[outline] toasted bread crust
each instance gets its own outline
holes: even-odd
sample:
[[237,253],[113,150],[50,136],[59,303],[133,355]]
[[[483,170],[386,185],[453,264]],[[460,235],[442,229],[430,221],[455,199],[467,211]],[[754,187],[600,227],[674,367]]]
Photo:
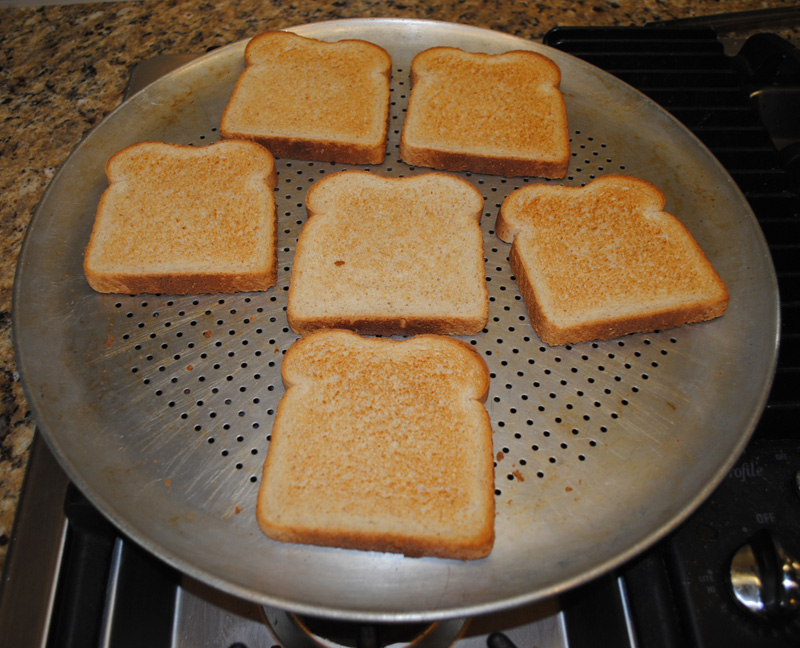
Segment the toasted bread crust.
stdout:
[[100,199],[93,229],[84,257],[84,272],[90,286],[97,292],[131,294],[149,293],[190,294],[268,290],[277,280],[276,255],[277,225],[273,192],[277,179],[274,160],[269,151],[254,143],[228,141],[201,147],[184,146],[155,142],[143,142],[124,148],[109,159],[105,168],[110,184]]
[[549,178],[564,178],[568,167],[568,157],[566,163],[560,160],[553,162],[506,158],[498,158],[482,155],[443,151],[406,144],[401,138],[400,149],[400,156],[408,165],[458,172],[468,172],[501,176],[509,178],[525,176]]
[[265,534],[274,540],[285,542],[335,548],[401,554],[410,558],[430,557],[463,560],[475,560],[487,557],[491,552],[494,542],[494,531],[485,526],[475,538],[451,544],[447,546],[428,539],[417,539],[409,537],[398,537],[390,533],[370,532],[353,533],[345,529],[296,529],[263,522],[259,526]]
[[[717,318],[726,312],[729,299],[728,289],[686,227],[673,216],[664,212],[665,197],[657,187],[641,179],[609,174],[581,188],[550,185],[529,186],[510,195],[501,208],[496,225],[497,237],[512,244],[509,259],[533,326],[542,341],[553,346],[616,338],[632,333],[662,330]],[[569,252],[562,245],[566,240]]]
[[306,202],[309,216],[298,241],[289,288],[287,315],[290,327],[300,334],[324,328],[346,328],[366,334],[401,335],[424,333],[472,335],[483,329],[488,319],[488,291],[485,278],[482,232],[478,221],[483,208],[483,197],[468,181],[446,174],[434,172],[406,178],[384,178],[364,171],[344,171],[319,180],[309,191]]
[[264,146],[278,158],[283,158],[352,164],[381,164],[384,160],[386,154],[385,147],[385,133],[383,140],[371,146],[353,143],[319,140],[308,140],[292,137],[278,137],[262,136],[245,133],[237,135],[231,131],[227,131],[222,135],[228,138],[235,137],[252,141]]
[[152,294],[185,295],[265,291],[276,284],[277,274],[275,269],[268,269],[262,272],[247,275],[235,273],[225,274],[197,274],[140,275],[121,272],[113,275],[94,273],[90,268],[85,274],[90,285],[96,292],[134,295],[146,293]]
[[706,321],[722,316],[726,311],[728,302],[727,291],[711,302],[690,304],[680,308],[654,310],[653,312],[636,316],[621,317],[611,320],[602,320],[569,327],[563,327],[549,320],[546,314],[537,305],[536,288],[521,261],[521,255],[517,246],[512,245],[510,256],[510,263],[512,271],[516,276],[520,291],[527,306],[532,325],[542,341],[551,346],[559,346],[597,340],[608,340],[639,332],[649,332],[668,329],[691,323]]
[[224,138],[248,139],[266,146],[276,157],[358,164],[380,164],[384,160],[388,135],[391,58],[384,49],[367,41],[349,40],[325,42],[282,31],[268,31],[253,38],[245,49],[245,68],[223,113],[220,130]]
[[293,331],[300,333],[308,333],[322,329],[339,328],[347,329],[365,335],[407,335],[428,334],[451,335],[475,335],[486,326],[488,319],[488,305],[478,314],[468,317],[455,317],[416,315],[412,314],[402,317],[386,317],[377,315],[368,317],[347,316],[309,317],[296,316],[294,309],[287,309],[288,322]]
[[562,178],[567,172],[570,156],[566,109],[559,87],[561,72],[554,62],[538,53],[523,51],[514,51],[498,54],[469,53],[455,48],[436,47],[417,54],[412,63],[412,90],[400,142],[400,157],[409,164],[453,171],[467,171],[512,177],[527,176]]
[[281,368],[287,390],[279,404],[259,491],[256,514],[261,531],[276,541],[467,560],[486,557],[494,544],[494,473],[490,418],[483,405],[488,395],[489,371],[480,355],[465,342],[444,336],[420,335],[405,341],[361,337],[347,330],[326,330],[303,336],[287,352]]

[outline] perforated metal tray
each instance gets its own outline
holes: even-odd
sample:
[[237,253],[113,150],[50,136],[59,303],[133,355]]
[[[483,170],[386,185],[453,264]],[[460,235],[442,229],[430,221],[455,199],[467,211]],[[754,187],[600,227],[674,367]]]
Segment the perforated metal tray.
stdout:
[[189,297],[97,295],[88,288],[80,268],[99,196],[106,185],[103,167],[110,154],[135,141],[158,140],[201,146],[217,139],[220,115],[242,68],[243,42],[216,50],[164,77],[121,105],[82,142],[53,180],[30,227],[20,259],[14,292],[14,332],[20,372],[40,430],[70,477],[111,520],[146,548],[188,573],[226,591],[280,608],[331,617],[382,620],[425,620],[486,612],[553,595],[609,570],[655,542],[686,518],[718,484],[743,448],[758,419],[771,383],[778,335],[777,288],[769,254],[751,210],[727,173],[693,136],[655,104],[607,74],[555,50],[511,36],[475,28],[422,20],[344,20],[298,27],[297,33],[322,39],[363,38],[383,45],[394,58],[390,135],[387,161],[371,169],[388,177],[421,173],[398,159],[398,140],[409,89],[409,64],[414,53],[434,45],[452,45],[475,51],[536,50],[549,56],[561,66],[570,127],[572,158],[566,184],[581,184],[606,173],[623,172],[646,178],[665,190],[669,209],[686,223],[731,289],[729,313],[713,322],[593,344],[551,348],[541,343],[532,329],[508,263],[509,247],[492,232],[497,211],[507,193],[534,180],[464,174],[486,197],[483,223],[491,318],[485,331],[467,340],[486,358],[493,376],[489,401],[496,455],[497,543],[490,558],[469,563],[274,543],[261,534],[254,520],[254,504],[276,407],[283,391],[279,373],[282,356],[295,338],[286,324],[285,308],[294,247],[306,216],[303,198],[314,181],[346,165],[279,160],[279,279],[267,293]]

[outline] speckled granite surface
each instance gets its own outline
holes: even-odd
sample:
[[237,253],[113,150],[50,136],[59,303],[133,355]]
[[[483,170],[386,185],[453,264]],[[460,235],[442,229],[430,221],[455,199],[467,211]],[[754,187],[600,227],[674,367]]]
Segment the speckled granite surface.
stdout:
[[[137,62],[158,54],[198,52],[254,35],[264,30],[323,20],[357,17],[409,17],[434,19],[490,28],[535,40],[557,25],[625,25],[726,12],[790,6],[796,2],[720,0],[555,0],[547,3],[522,0],[350,0],[148,0],[102,4],[86,4],[0,10],[0,250],[0,486],[0,569],[4,561],[34,430],[33,416],[28,409],[15,366],[11,329],[12,289],[17,256],[29,221],[50,179],[80,139],[120,102],[131,70]],[[800,33],[796,28],[783,26],[774,30],[795,41]]]

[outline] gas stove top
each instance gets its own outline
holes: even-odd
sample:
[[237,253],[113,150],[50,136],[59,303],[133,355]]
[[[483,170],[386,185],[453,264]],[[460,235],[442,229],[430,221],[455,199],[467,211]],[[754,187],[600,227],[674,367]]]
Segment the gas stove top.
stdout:
[[[315,646],[456,645],[462,648],[518,646],[697,646],[794,646],[800,644],[800,615],[794,610],[800,593],[791,584],[792,558],[800,557],[800,448],[797,420],[800,413],[800,260],[800,121],[800,56],[790,44],[769,34],[752,38],[732,57],[711,29],[642,28],[559,28],[549,32],[543,41],[611,72],[664,106],[700,138],[732,175],[749,201],[769,242],[781,293],[781,344],[777,372],[767,407],[745,454],[709,500],[674,533],[623,568],[557,598],[481,617],[442,621],[431,626],[399,628],[365,624],[351,625],[301,618],[228,596],[172,569],[122,535],[72,486],[40,438],[35,441],[5,572],[0,607],[0,635],[13,646],[212,646],[246,648],[261,646]],[[137,70],[133,83],[142,83],[191,57],[152,60]]]

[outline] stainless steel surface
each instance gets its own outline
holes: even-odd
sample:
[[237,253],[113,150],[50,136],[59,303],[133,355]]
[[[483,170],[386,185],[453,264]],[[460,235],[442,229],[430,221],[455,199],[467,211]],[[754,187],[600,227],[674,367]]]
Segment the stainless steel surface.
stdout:
[[391,623],[385,624],[375,624],[302,617],[287,611],[265,606],[264,611],[270,628],[279,641],[280,645],[295,648],[329,648],[333,646],[347,646],[353,643],[360,648],[399,645],[412,646],[416,648],[447,648],[453,646],[466,629],[467,619],[454,618],[439,621],[404,624]]
[[47,646],[48,628],[51,620],[67,525],[63,507],[69,480],[38,434],[31,447],[29,466],[21,496],[22,505],[18,510],[0,589],[0,635],[5,646]]
[[143,89],[161,77],[198,58],[202,54],[196,53],[182,53],[184,54],[158,55],[138,62],[132,70],[125,93],[124,97],[125,101],[133,94]]
[[491,303],[488,329],[469,340],[486,359],[494,376],[487,406],[495,429],[497,510],[495,550],[485,561],[462,562],[279,544],[261,535],[252,514],[275,409],[281,393],[281,356],[294,340],[284,313],[294,245],[305,218],[304,195],[314,180],[347,165],[281,160],[278,165],[279,271],[278,285],[266,293],[188,297],[98,295],[87,287],[80,266],[97,202],[106,184],[103,169],[108,156],[128,144],[148,139],[203,145],[218,139],[219,117],[242,67],[243,41],[204,55],[134,95],[87,137],[52,181],[32,223],[21,254],[15,287],[14,335],[24,386],[41,430],[70,477],[124,532],[186,573],[237,596],[300,613],[346,619],[410,621],[482,614],[552,596],[609,570],[646,548],[684,520],[723,478],[746,443],[763,408],[773,372],[778,334],[777,289],[769,253],[750,209],[731,178],[699,142],[663,110],[614,78],[563,53],[511,36],[470,27],[415,20],[344,20],[297,27],[296,32],[321,39],[364,38],[385,46],[394,61],[389,155],[374,171],[387,176],[421,173],[398,160],[397,141],[409,90],[409,62],[416,52],[433,45],[453,45],[475,51],[498,52],[517,48],[545,52],[562,68],[574,158],[565,184],[580,184],[605,173],[625,172],[651,180],[666,192],[669,210],[684,220],[731,289],[729,313],[714,322],[605,342],[553,348],[541,344],[531,328],[507,259],[509,249],[492,232],[497,209],[508,192],[533,180],[467,175],[486,197],[483,223]]
[[[184,578],[176,594],[176,607],[172,647],[202,647],[237,646],[318,645],[333,648],[340,645],[352,646],[354,636],[340,644],[327,636],[308,636],[292,644],[281,643],[282,636],[271,628],[264,609],[254,603],[232,597],[190,578]],[[546,600],[512,610],[506,610],[498,613],[473,617],[467,621],[455,620],[460,634],[454,648],[486,648],[488,634],[501,631],[518,646],[535,646],[539,648],[564,648],[568,645],[564,617],[555,600]],[[417,648],[422,644],[401,642],[390,645]],[[436,622],[449,630],[454,621]],[[285,620],[293,615],[285,614],[281,618]]]
[[800,563],[786,552],[780,542],[768,532],[762,531],[736,551],[731,562],[729,581],[734,598],[742,607],[757,616],[767,619],[782,617],[790,618],[795,615],[800,607]]

